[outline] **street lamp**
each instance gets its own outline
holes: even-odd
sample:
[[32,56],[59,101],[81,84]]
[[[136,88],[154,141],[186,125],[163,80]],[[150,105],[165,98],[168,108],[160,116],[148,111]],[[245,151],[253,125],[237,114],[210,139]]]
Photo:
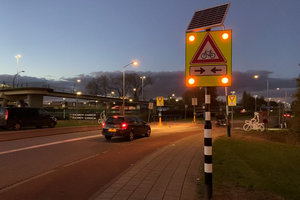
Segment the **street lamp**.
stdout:
[[76,119],[78,119],[78,96],[82,95],[82,92],[81,91],[77,91],[76,94],[76,98],[77,96],[76,101],[77,99],[76,104]]
[[254,95],[255,101],[255,107],[254,111],[255,113],[257,109],[257,105],[256,100],[258,96],[259,95]]
[[16,73],[13,79],[13,89],[15,86],[15,79],[17,78],[20,73],[25,72],[24,70],[21,71]]
[[115,93],[114,91],[111,91],[111,97],[114,97]]
[[123,96],[122,111],[122,115],[125,116],[125,71],[126,67],[128,67],[130,65],[137,66],[138,64],[138,62],[136,61],[134,61],[124,66],[123,67]]
[[81,83],[81,79],[77,79],[73,86],[73,94],[75,91],[75,87],[77,83],[79,83],[77,84]]
[[[20,54],[18,54],[14,56],[16,58],[17,62],[16,68],[17,70],[17,74],[20,72],[18,71],[19,65],[19,59],[23,56]],[[17,84],[18,82],[18,77],[17,79]]]
[[145,78],[146,80],[146,76],[141,76],[140,78],[142,81],[142,102],[144,100],[143,97],[143,82]]

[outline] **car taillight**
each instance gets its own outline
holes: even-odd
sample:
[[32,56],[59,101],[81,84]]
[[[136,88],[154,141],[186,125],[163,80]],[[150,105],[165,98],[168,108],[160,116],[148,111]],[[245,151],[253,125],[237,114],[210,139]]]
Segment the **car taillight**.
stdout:
[[103,129],[106,124],[104,121],[102,124],[102,127]]
[[126,123],[122,123],[121,126],[121,127],[124,131],[127,127],[129,125]]
[[5,120],[9,119],[8,118],[8,110],[6,110],[5,115]]

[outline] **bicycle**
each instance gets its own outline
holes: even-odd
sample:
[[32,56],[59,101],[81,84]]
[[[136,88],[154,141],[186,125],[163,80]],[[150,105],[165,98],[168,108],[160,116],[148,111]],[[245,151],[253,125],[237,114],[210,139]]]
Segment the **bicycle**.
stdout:
[[214,51],[211,50],[205,50],[205,52],[201,54],[201,58],[204,59],[206,59],[208,57],[211,59],[215,58],[216,54],[212,52]]
[[98,124],[101,124],[105,122],[106,120],[105,110],[104,112],[103,110],[100,114],[98,121]]
[[255,111],[254,116],[251,120],[245,120],[245,124],[243,126],[243,130],[249,132],[247,131],[256,130],[262,131],[261,132],[265,130],[264,123],[259,123],[259,114],[260,113],[256,112]]

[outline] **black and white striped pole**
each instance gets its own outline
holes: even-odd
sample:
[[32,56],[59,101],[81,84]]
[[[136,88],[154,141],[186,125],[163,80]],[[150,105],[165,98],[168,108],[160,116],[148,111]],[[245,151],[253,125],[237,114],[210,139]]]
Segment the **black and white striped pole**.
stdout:
[[206,86],[205,91],[205,116],[204,135],[204,163],[205,183],[205,199],[211,199],[212,197],[212,129],[211,118],[210,105],[211,101],[210,94],[210,88]]

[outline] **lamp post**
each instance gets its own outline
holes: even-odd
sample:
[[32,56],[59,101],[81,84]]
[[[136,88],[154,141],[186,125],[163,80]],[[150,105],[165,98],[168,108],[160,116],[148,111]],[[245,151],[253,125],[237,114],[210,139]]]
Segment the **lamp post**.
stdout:
[[25,72],[24,70],[21,71],[16,73],[13,79],[13,89],[15,86],[15,79],[17,78],[20,73]]
[[78,96],[82,95],[82,92],[81,91],[77,91],[76,94],[77,99],[76,104],[76,118],[78,121]]
[[257,105],[256,100],[258,96],[259,95],[254,95],[255,101],[255,107],[254,111],[255,113],[257,109]]
[[[267,105],[267,119],[269,122],[269,118],[270,110],[269,112],[270,108],[270,104],[269,91],[269,81],[267,78],[266,82],[267,90],[267,100],[268,98]],[[259,77],[259,75],[254,75],[253,77],[254,79],[258,79]],[[268,124],[266,128],[267,130],[268,128]]]
[[123,95],[122,110],[122,115],[125,116],[125,71],[126,67],[129,67],[127,66],[132,65],[137,66],[138,64],[138,62],[136,61],[134,61],[124,66],[123,67]]
[[[231,106],[232,110],[231,111],[231,128],[233,128],[233,107],[235,106]],[[234,91],[229,92],[232,94],[230,95],[235,95],[236,92]]]
[[[16,63],[17,75],[19,73],[18,68],[19,70],[19,61],[22,56],[21,54],[18,54],[14,56],[16,58],[17,64]],[[17,84],[18,83],[18,79],[16,76],[17,80]]]
[[143,97],[143,82],[145,78],[146,80],[146,76],[141,76],[140,78],[142,81],[142,102],[144,100]]
[[73,94],[75,91],[75,87],[77,83],[81,83],[81,79],[77,79],[73,86]]

